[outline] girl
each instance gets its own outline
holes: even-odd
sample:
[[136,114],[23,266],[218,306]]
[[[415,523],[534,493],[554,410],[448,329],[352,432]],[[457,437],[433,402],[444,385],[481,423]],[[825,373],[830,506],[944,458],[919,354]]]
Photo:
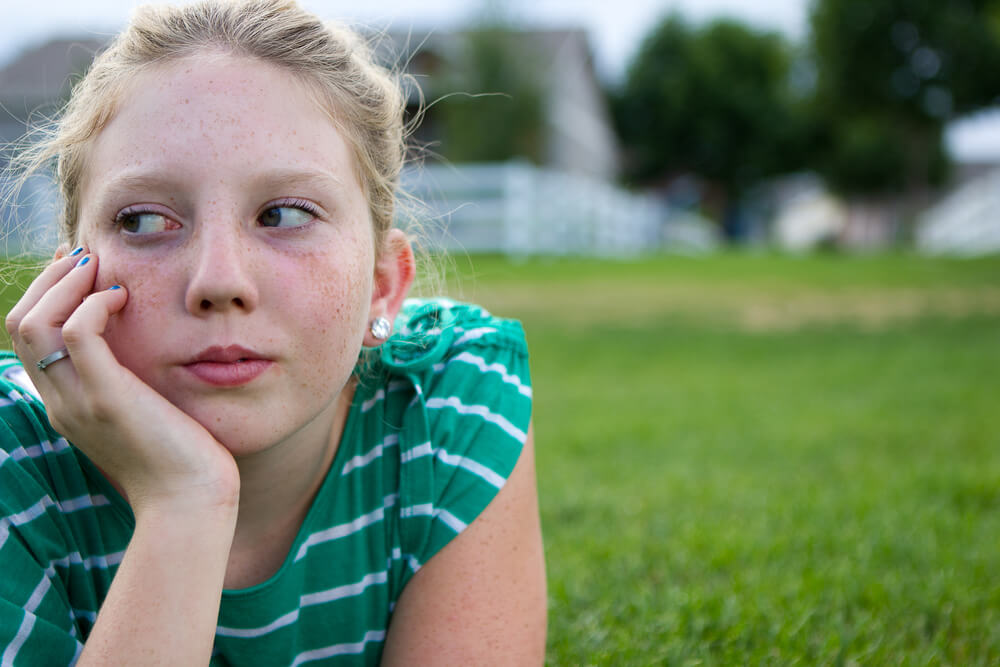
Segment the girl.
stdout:
[[16,354],[3,357],[0,414],[0,659],[3,665],[212,664],[539,664],[544,652],[546,598],[530,424],[531,395],[522,330],[475,307],[442,300],[406,300],[414,275],[413,253],[405,234],[391,227],[395,186],[404,154],[401,91],[352,33],[323,24],[288,0],[208,1],[181,9],[143,9],[80,81],[53,135],[32,153],[35,170],[57,157],[64,245],[6,318]]

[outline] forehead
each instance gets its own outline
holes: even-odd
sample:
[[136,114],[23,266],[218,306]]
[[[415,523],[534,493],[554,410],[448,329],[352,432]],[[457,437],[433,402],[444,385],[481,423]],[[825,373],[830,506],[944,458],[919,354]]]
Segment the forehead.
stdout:
[[264,166],[281,170],[307,169],[327,171],[338,181],[359,186],[352,153],[331,115],[320,105],[311,88],[288,71],[257,59],[218,53],[204,53],[144,69],[130,80],[119,101],[117,113],[93,142],[84,176],[84,187],[106,180],[112,173],[133,176],[149,173],[183,175],[196,179],[212,174],[238,178]]

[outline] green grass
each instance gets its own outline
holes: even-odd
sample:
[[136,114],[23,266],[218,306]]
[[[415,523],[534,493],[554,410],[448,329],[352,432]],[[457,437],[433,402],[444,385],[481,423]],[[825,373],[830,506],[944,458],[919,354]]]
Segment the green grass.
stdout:
[[1000,665],[1000,258],[959,261],[898,255],[792,257],[726,254],[705,258],[659,257],[638,261],[457,259],[452,292],[524,321],[532,353],[538,473],[549,576],[549,665],[852,665]]
[[573,260],[518,263],[486,258],[457,262],[464,294],[524,320],[532,350],[538,470],[549,577],[551,665],[822,664],[990,665],[1000,662],[1000,312],[1000,258],[961,262],[901,256],[800,258],[723,255],[709,258],[659,258],[630,263]]

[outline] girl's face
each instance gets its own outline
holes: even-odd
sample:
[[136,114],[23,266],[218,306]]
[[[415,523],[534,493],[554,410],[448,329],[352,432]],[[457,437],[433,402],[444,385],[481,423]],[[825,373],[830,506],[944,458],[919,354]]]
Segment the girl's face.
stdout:
[[372,305],[375,252],[369,212],[347,143],[301,82],[282,69],[242,57],[206,53],[152,69],[135,77],[116,116],[94,141],[81,190],[81,240],[100,260],[96,290],[119,284],[128,289],[128,305],[110,320],[105,336],[118,361],[204,426],[236,455],[256,452],[304,430],[330,433],[339,396],[358,358]]

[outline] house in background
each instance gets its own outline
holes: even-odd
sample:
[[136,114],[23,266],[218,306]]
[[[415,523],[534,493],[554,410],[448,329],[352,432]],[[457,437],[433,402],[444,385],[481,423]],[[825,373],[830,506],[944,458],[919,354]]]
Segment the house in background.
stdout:
[[86,69],[104,42],[92,39],[58,38],[26,50],[0,70],[0,140],[6,145],[21,138],[27,128],[26,124],[29,119],[52,113],[69,94],[72,84]]
[[917,247],[924,252],[969,255],[1000,252],[1000,108],[992,108],[974,114],[951,123],[946,133],[946,140],[956,163],[956,185],[949,193],[920,216],[915,233]]
[[[618,177],[620,165],[620,148],[606,100],[597,76],[587,35],[583,30],[526,30],[510,31],[511,47],[532,71],[528,73],[536,83],[541,96],[543,127],[540,167],[611,181]],[[376,50],[389,68],[403,62],[406,70],[423,89],[427,105],[417,137],[423,143],[433,144],[441,135],[440,121],[434,103],[438,97],[450,95],[509,94],[506,90],[454,90],[445,88],[449,72],[461,71],[466,52],[465,43],[474,32],[453,31],[434,33],[421,37],[412,33],[390,32],[375,40]],[[411,115],[416,112],[420,101],[415,91],[411,91],[409,106]]]
[[[0,155],[0,176],[6,170],[9,151],[23,141],[26,133],[52,115],[67,97],[73,83],[87,68],[103,42],[91,39],[57,38],[23,52],[0,70],[0,146],[8,149]],[[3,244],[0,248],[6,255],[35,254],[48,255],[56,245],[56,231],[54,221],[57,205],[57,197],[52,181],[44,176],[36,176],[27,182],[14,199],[8,197],[11,183],[0,178],[0,195],[4,204],[0,212],[1,236]]]
[[470,41],[483,37],[480,31],[435,33],[422,37],[407,33],[388,33],[375,43],[385,65],[404,64],[423,91],[425,99],[411,90],[409,112],[411,118],[424,102],[423,119],[415,137],[418,143],[436,148],[440,139],[443,162],[431,159],[404,172],[403,187],[421,202],[418,213],[433,247],[465,251],[499,251],[515,255],[544,254],[598,254],[621,255],[670,247],[678,251],[700,252],[714,245],[714,233],[707,226],[674,220],[665,204],[653,196],[630,193],[615,184],[620,171],[620,148],[604,93],[597,77],[586,33],[581,30],[505,30],[502,49],[539,94],[541,129],[531,157],[504,163],[453,163],[447,147],[444,114],[436,101],[449,95],[517,94],[512,90],[464,89],[452,74],[467,71]]
[[[934,254],[974,255],[1000,252],[1000,108],[984,109],[953,121],[945,127],[945,144],[953,163],[952,178],[946,187],[929,195],[916,210],[913,221],[913,241],[918,251]],[[800,174],[782,178],[764,185],[767,209],[761,216],[769,221],[770,241],[783,249],[802,252],[826,245],[856,249],[883,248],[897,242],[899,220],[908,203],[899,197],[889,197],[873,204],[860,205],[843,200],[830,193],[815,174]]]

